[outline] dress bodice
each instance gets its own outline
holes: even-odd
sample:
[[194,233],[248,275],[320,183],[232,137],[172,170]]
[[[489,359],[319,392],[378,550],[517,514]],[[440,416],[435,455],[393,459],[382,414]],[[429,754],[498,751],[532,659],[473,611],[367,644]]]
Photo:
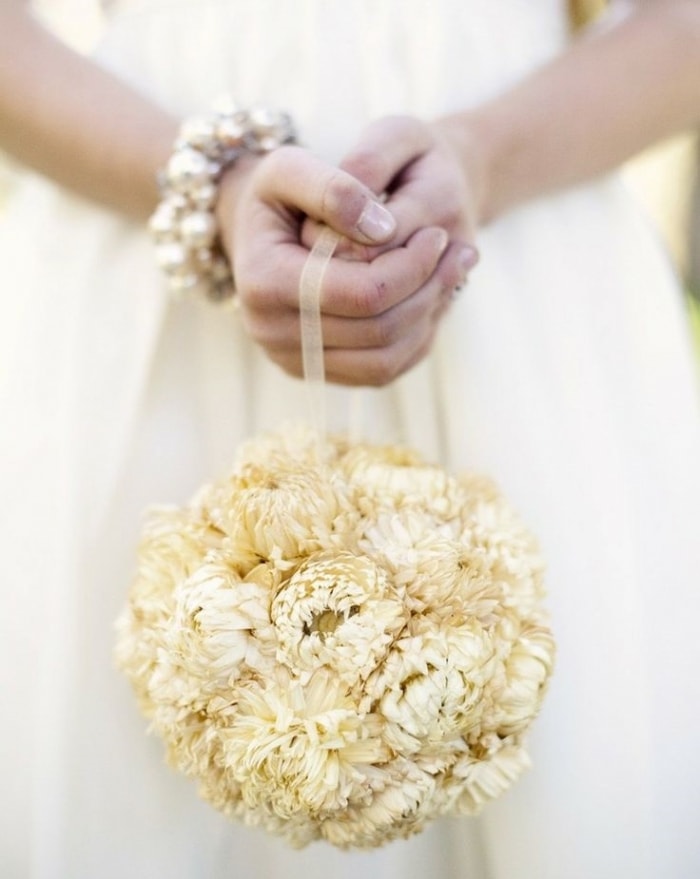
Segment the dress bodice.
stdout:
[[197,0],[116,0],[110,4],[109,27],[100,54],[104,61],[137,82],[177,113],[195,112],[220,92],[231,93],[241,104],[264,103],[284,107],[293,113],[310,144],[334,154],[364,120],[388,113],[409,113],[429,118],[477,103],[503,89],[560,50],[569,34],[565,3],[560,0],[382,0]]

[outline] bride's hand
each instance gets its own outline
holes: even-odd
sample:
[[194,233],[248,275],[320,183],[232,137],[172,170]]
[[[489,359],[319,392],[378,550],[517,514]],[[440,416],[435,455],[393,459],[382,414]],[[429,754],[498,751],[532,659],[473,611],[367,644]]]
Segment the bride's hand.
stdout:
[[[457,272],[462,282],[479,257],[473,245],[477,223],[475,198],[471,182],[466,179],[461,161],[452,142],[441,123],[430,124],[409,116],[387,116],[372,122],[364,131],[352,150],[345,157],[339,166],[381,196],[397,222],[396,232],[391,239],[376,246],[369,246],[353,241],[345,242],[341,252],[348,259],[372,259],[389,248],[402,244],[419,229],[431,226],[444,228],[448,234],[451,245],[442,260],[442,271],[446,276]],[[314,222],[306,222],[302,237],[306,244],[312,244],[318,232]]]
[[331,260],[325,276],[322,303],[322,325],[327,379],[336,383],[379,385],[389,382],[423,357],[430,347],[436,324],[436,311],[459,279],[454,271],[436,271],[449,244],[448,233],[432,224],[407,232],[405,218],[398,217],[401,239],[397,240],[397,221],[366,184],[299,147],[285,146],[261,158],[243,158],[224,176],[217,210],[224,243],[232,263],[243,320],[249,334],[277,364],[292,375],[302,375],[298,299],[299,280],[309,249],[301,242],[301,227],[306,216],[328,225],[360,248],[390,247],[367,261]]

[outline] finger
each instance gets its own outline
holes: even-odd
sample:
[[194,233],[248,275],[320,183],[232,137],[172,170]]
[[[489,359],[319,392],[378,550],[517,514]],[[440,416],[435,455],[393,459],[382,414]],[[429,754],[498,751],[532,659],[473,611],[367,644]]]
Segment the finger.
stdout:
[[321,302],[323,314],[345,317],[374,317],[387,311],[412,295],[424,285],[432,275],[448,245],[448,235],[443,229],[429,228],[420,230],[414,234],[404,247],[396,248],[381,255],[369,263],[355,263],[339,259],[328,265]]
[[[386,195],[399,175],[432,145],[432,137],[426,125],[418,120],[409,116],[390,116],[377,120],[366,127],[359,141],[340,163],[340,167],[378,194]],[[415,220],[411,226],[411,218],[404,209],[405,217],[401,224],[401,235],[397,235],[398,227],[389,241],[377,244],[373,242],[368,244],[350,238],[340,243],[335,254],[348,259],[369,261],[397,244],[404,244],[416,229],[432,225],[445,225],[434,222],[426,204],[426,209],[412,212]],[[319,233],[318,225],[311,220],[302,227],[301,239],[305,246],[312,247]]]
[[[382,313],[408,297],[421,287],[432,274],[448,244],[447,235],[443,229],[430,228],[417,231],[404,247],[395,248],[369,263],[331,259],[325,274],[321,299],[321,306],[323,314],[345,317],[372,317]],[[249,250],[246,264],[236,263],[236,275],[242,306],[273,314],[280,309],[298,309],[299,280],[309,252],[297,244],[278,245],[268,250],[260,243],[261,251]]]
[[386,202],[396,221],[397,228],[392,242],[399,243],[416,228],[428,225],[437,225],[448,230],[451,238],[469,240],[473,238],[474,225],[465,208],[469,201],[465,193],[459,191],[460,179],[459,174],[447,174],[444,167],[434,168],[440,157],[436,154],[420,160],[416,165],[408,170],[405,177]]
[[458,241],[451,243],[441,259],[435,273],[435,277],[438,281],[441,290],[448,293],[466,284],[470,273],[478,264],[480,257],[478,250],[471,245]]
[[[390,212],[380,202],[369,188],[346,171],[328,164],[301,147],[287,146],[271,152],[257,168],[256,186],[258,194],[262,200],[285,211],[300,212],[328,225],[340,234],[362,244],[374,244],[387,241],[393,236],[396,224]],[[288,222],[280,227],[288,232]]]
[[[435,332],[435,321],[429,316],[425,315],[423,320],[389,347],[357,349],[331,349],[324,352],[325,374],[327,381],[338,384],[352,385],[382,386],[389,383],[413,366],[429,352]],[[270,353],[271,358],[290,374],[300,378],[303,374],[299,352],[278,351]]]
[[323,320],[324,348],[370,348],[391,347],[427,317],[434,321],[439,314],[454,301],[456,294],[467,282],[469,272],[478,264],[479,254],[473,247],[452,243],[440,259],[437,267],[426,283],[412,295],[391,308],[371,318],[340,318],[326,315]]
[[389,384],[414,366],[429,353],[435,333],[433,321],[427,320],[415,328],[412,333],[390,348],[365,349],[361,351],[344,349],[329,351],[326,356],[326,376],[328,381],[337,384],[380,387]]
[[[336,383],[354,385],[382,385],[408,370],[426,354],[431,346],[438,324],[451,305],[455,281],[463,278],[459,262],[459,247],[452,247],[441,260],[438,268],[423,288],[403,303],[374,319],[324,318],[323,330],[325,346],[324,358],[328,380]],[[289,312],[284,331],[276,336],[267,335],[264,346],[270,358],[292,375],[302,376],[298,312]],[[277,323],[278,330],[285,324]]]
[[449,291],[442,297],[439,305],[432,316],[437,325],[441,322],[446,313],[450,311],[455,304],[461,297],[466,287],[466,283]]
[[[346,237],[340,239],[334,253],[335,257],[350,260],[369,262],[385,251],[395,246],[405,243],[406,236],[400,241],[392,239],[384,245],[361,244]],[[302,223],[300,234],[300,240],[304,247],[311,250],[326,225],[308,217]]]
[[[341,162],[341,167],[348,170],[372,188],[382,187],[386,195],[385,205],[390,209],[397,222],[397,230],[389,243],[370,248],[348,241],[341,252],[346,258],[371,259],[391,246],[404,243],[417,228],[428,226],[442,226],[455,238],[470,239],[475,225],[465,209],[470,202],[462,172],[450,152],[440,148],[427,125],[406,117],[393,117],[378,122],[368,128],[358,146]],[[313,227],[305,231],[307,246],[313,243]]]
[[[351,318],[326,315],[322,317],[322,333],[324,349],[329,350],[335,348],[360,349],[390,347],[413,330],[415,326],[425,319],[431,319],[435,311],[448,297],[450,290],[442,273],[437,272],[414,294],[376,317],[366,318]],[[299,351],[301,346],[300,313],[295,309],[285,309],[283,313],[277,313],[272,321],[268,313],[252,313],[245,319],[247,331],[252,338],[270,352],[274,351],[291,353]]]
[[340,259],[332,260],[328,267],[324,281],[321,303],[323,314],[345,317],[374,317],[385,312],[410,296],[422,287],[432,275],[449,243],[447,233],[442,229],[432,227],[420,230],[411,237],[405,246],[392,249],[368,263],[352,262]]
[[[339,242],[334,255],[345,260],[369,262],[391,249],[404,244],[417,229],[429,226],[440,225],[450,231],[447,222],[442,222],[442,218],[455,216],[443,210],[443,206],[430,190],[428,199],[422,200],[420,191],[416,190],[415,195],[411,193],[402,193],[401,199],[397,203],[400,211],[395,211],[393,197],[390,201],[392,213],[396,221],[396,231],[391,240],[381,244],[370,244],[360,243],[345,237]],[[302,224],[300,236],[301,243],[308,249],[312,248],[325,225],[309,218]]]
[[[360,350],[332,350],[325,352],[326,374],[327,380],[336,384],[380,386],[386,385],[409,370],[428,355],[432,348],[440,321],[454,301],[452,283],[455,277],[455,266],[460,266],[460,249],[458,245],[446,253],[429,284],[437,286],[442,295],[436,297],[437,305],[428,317],[424,311],[420,321],[406,334],[389,347]],[[456,276],[462,278],[461,287],[467,282],[459,267]]]
[[432,135],[425,124],[410,116],[389,116],[374,121],[365,128],[358,142],[340,163],[340,167],[378,194],[387,191],[397,176],[402,170],[432,146]]

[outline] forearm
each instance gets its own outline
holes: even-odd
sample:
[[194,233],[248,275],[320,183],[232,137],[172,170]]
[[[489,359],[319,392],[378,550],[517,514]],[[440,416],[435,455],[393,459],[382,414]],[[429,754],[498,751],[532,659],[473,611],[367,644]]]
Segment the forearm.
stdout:
[[167,160],[177,129],[177,121],[96,64],[74,52],[55,39],[32,19],[24,3],[14,0],[0,3],[0,147],[26,164],[79,193],[138,219],[146,218],[157,202],[156,172]]
[[438,124],[456,144],[468,176],[479,180],[479,221],[485,223],[514,206],[535,197],[590,179],[611,169],[645,147],[672,134],[696,126],[700,120],[700,4],[695,0],[660,0],[647,6],[614,28],[583,39],[558,58],[509,91],[477,109],[440,120]]

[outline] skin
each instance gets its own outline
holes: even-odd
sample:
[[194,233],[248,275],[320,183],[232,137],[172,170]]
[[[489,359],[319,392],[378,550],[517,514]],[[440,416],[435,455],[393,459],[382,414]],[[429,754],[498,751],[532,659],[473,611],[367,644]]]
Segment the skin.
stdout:
[[249,175],[234,173],[224,181],[217,212],[233,265],[242,316],[248,332],[275,362],[292,375],[302,375],[298,305],[298,282],[313,234],[307,217],[318,218],[323,208],[323,221],[348,237],[343,257],[332,260],[325,275],[322,314],[326,377],[335,383],[383,385],[412,366],[428,352],[441,315],[449,303],[449,295],[476,262],[476,251],[460,237],[450,241],[449,231],[430,223],[411,230],[401,228],[392,217],[392,234],[372,240],[358,231],[368,202],[356,179],[342,169],[330,168],[301,148],[285,147],[254,163]]
[[[377,120],[361,132],[338,169],[299,147],[285,147],[265,157],[238,161],[224,176],[217,210],[223,240],[233,265],[244,323],[253,339],[287,372],[300,374],[297,297],[299,274],[320,222],[328,224],[347,239],[326,273],[322,315],[328,379],[339,383],[381,385],[401,374],[427,353],[456,286],[462,283],[478,259],[473,243],[477,229],[521,203],[599,175],[650,144],[700,122],[700,4],[695,0],[648,0],[616,28],[588,36],[498,98],[472,110],[429,122],[397,116]],[[156,171],[166,163],[177,128],[177,120],[88,60],[73,53],[35,24],[21,0],[0,1],[0,142],[7,151],[71,189],[142,222],[157,204]]]

